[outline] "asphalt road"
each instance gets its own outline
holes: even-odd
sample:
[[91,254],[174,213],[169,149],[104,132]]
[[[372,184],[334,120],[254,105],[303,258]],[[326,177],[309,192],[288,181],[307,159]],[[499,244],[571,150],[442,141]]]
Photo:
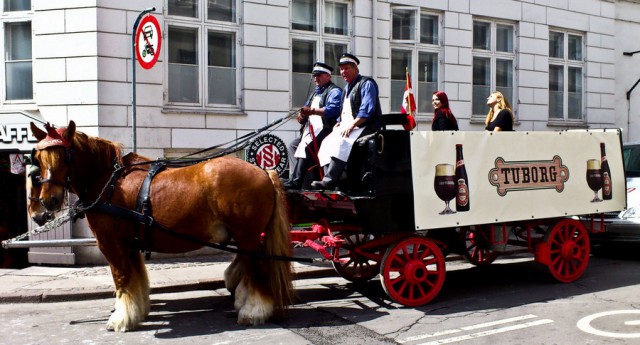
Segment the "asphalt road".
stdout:
[[287,318],[259,327],[243,327],[236,325],[231,298],[225,290],[199,291],[152,295],[151,314],[139,330],[123,334],[106,331],[105,325],[113,305],[113,299],[90,300],[81,302],[0,304],[0,323],[4,332],[0,343],[13,344],[254,344],[367,344],[546,344],[640,344],[640,259],[630,250],[625,256],[615,249],[606,256],[593,256],[585,274],[578,282],[563,284],[554,282],[543,267],[529,260],[500,258],[490,267],[477,268],[457,263],[448,264],[446,282],[441,294],[428,305],[418,308],[408,308],[392,303],[385,295],[377,279],[360,285],[351,284],[338,277],[300,280],[295,283],[299,302],[292,307]]

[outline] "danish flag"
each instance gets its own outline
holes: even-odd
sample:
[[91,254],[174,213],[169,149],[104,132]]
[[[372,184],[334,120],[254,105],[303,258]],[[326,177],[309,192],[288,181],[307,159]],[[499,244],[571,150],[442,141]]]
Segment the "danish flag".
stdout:
[[413,130],[416,126],[415,117],[416,105],[412,89],[410,76],[407,67],[406,70],[406,83],[401,110],[401,113],[407,114],[407,121],[403,126],[405,130]]

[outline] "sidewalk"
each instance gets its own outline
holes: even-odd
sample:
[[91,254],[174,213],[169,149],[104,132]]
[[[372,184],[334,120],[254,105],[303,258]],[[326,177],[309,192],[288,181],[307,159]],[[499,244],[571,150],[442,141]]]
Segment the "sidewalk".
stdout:
[[[0,269],[0,303],[22,303],[55,302],[106,298],[114,297],[114,286],[109,266],[72,267],[32,266],[22,269]],[[223,273],[233,258],[233,254],[223,252],[213,255],[174,258],[168,259],[151,259],[146,263],[152,294],[197,290],[211,290],[224,288]],[[295,279],[301,279],[337,275],[330,262],[320,262],[311,264],[293,262]],[[319,254],[305,248],[294,250],[294,256],[320,258]]]

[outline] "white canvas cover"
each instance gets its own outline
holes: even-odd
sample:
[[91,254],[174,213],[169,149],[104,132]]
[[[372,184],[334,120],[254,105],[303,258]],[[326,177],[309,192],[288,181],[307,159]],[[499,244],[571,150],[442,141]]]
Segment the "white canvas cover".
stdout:
[[[620,130],[580,130],[549,132],[449,132],[413,131],[410,137],[416,230],[528,220],[588,214],[623,210],[626,204],[626,189],[621,145]],[[435,194],[434,183],[437,165],[446,164],[456,166],[456,144],[462,144],[468,183],[469,210],[441,215],[446,203]],[[601,161],[600,143],[605,143],[606,155],[611,173],[612,199],[592,203],[595,193],[586,183],[587,161],[591,159]],[[456,198],[450,201],[450,208],[456,212]],[[603,191],[599,189],[598,194],[601,200]]]

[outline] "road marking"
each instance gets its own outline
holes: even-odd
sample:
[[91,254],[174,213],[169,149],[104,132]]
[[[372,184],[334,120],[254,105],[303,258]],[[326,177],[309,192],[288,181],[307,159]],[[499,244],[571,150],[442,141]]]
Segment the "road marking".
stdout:
[[[617,311],[610,311],[593,314],[585,317],[578,321],[577,326],[582,331],[596,335],[605,337],[618,338],[640,338],[640,333],[624,333],[608,332],[599,330],[591,326],[590,323],[594,320],[598,318],[612,315],[627,314],[640,314],[640,310],[619,310]],[[630,326],[636,326],[640,325],[640,320],[632,320],[624,322],[624,324]]]
[[541,320],[533,321],[521,324],[518,324],[501,328],[465,335],[457,337],[448,338],[430,342],[418,344],[421,345],[435,345],[446,344],[456,342],[488,336],[507,332],[521,329],[552,323],[555,321],[548,319],[543,319]]
[[404,340],[400,340],[399,342],[402,343],[419,340],[435,337],[452,334],[484,328],[490,327],[503,324],[525,320],[538,317],[535,315],[527,315],[498,320],[459,328],[442,331],[434,333],[415,336],[409,337]]

